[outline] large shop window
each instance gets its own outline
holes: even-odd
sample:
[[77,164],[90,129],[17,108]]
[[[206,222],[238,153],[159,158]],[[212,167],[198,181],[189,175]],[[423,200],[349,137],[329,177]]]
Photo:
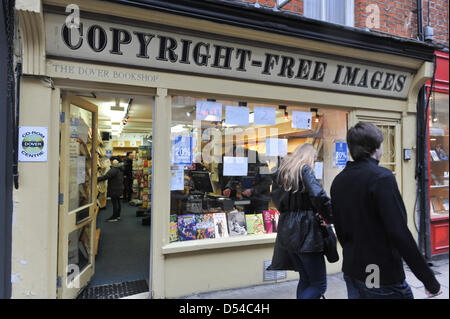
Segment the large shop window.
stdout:
[[449,125],[449,112],[448,108],[449,102],[449,95],[435,92],[433,92],[431,106],[429,129],[430,139],[430,202],[431,218],[448,216],[449,212]]
[[332,180],[343,167],[348,157],[345,141],[348,112],[310,107],[257,103],[247,101],[215,100],[182,96],[174,96],[172,102],[171,147],[171,203],[169,241],[208,240],[227,237],[261,235],[277,232],[277,223],[279,214],[271,200],[271,193],[273,178],[281,159],[303,143],[312,143],[318,151],[318,158],[314,168],[317,179],[329,190]]

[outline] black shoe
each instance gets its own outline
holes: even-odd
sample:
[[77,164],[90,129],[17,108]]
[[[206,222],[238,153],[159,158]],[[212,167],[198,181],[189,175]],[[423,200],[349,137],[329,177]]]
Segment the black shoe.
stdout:
[[120,220],[121,219],[120,215],[118,218],[117,216],[117,220]]
[[117,222],[118,220],[119,219],[115,217],[111,217],[106,220],[108,222]]

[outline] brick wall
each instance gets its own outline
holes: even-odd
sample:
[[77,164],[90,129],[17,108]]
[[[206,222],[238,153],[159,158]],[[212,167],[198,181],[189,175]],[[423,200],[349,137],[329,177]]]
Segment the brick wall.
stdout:
[[[402,37],[417,39],[418,35],[417,26],[417,0],[355,0],[355,27],[369,28],[375,31],[391,34]],[[427,25],[429,20],[429,25],[434,27],[434,42],[440,43],[449,46],[448,25],[448,0],[423,0],[423,24]],[[374,21],[369,18],[374,15],[373,5],[377,7],[379,11],[379,25],[374,26]],[[430,17],[428,20],[428,2],[430,6]]]
[[[402,37],[417,39],[418,34],[417,29],[417,0],[355,0],[355,27],[369,28],[375,31],[386,33]],[[448,14],[448,0],[422,0],[423,4],[423,24],[432,26],[434,29],[434,42],[449,46]],[[282,8],[282,10],[302,15],[304,11],[303,8],[303,0],[292,0],[289,4]],[[369,6],[377,6],[379,10],[379,25],[374,26],[370,24],[370,16],[373,12]],[[262,6],[273,8],[277,2],[273,0],[258,0],[258,3]],[[256,0],[234,0],[249,3],[256,3]],[[428,3],[430,8],[429,19],[428,18]]]

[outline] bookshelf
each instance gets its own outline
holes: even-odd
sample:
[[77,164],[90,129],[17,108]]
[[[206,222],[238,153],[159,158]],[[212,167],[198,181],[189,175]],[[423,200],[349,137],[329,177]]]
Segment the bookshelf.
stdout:
[[430,135],[430,207],[431,219],[437,219],[449,216],[449,159],[448,155],[449,145],[449,136],[444,134],[440,134],[438,135]]

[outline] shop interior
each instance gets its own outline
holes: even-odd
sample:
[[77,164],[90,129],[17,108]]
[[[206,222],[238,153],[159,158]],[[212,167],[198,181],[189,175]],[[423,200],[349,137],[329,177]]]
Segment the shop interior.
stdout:
[[[90,188],[91,157],[86,154],[92,154],[92,127],[97,127],[97,146],[95,151],[97,155],[97,177],[104,176],[110,170],[114,160],[119,161],[118,165],[124,177],[120,186],[122,191],[120,198],[120,219],[113,221],[108,220],[113,214],[113,207],[108,189],[109,180],[97,182],[97,196],[94,216],[96,221],[69,234],[69,248],[68,265],[76,264],[82,271],[89,263],[90,253],[95,254],[95,271],[88,286],[81,290],[78,298],[101,298],[100,293],[92,296],[95,287],[110,287],[115,284],[128,283],[139,284],[141,288],[129,288],[134,289],[148,290],[150,251],[150,220],[152,168],[152,120],[153,98],[149,97],[123,95],[98,92],[69,92],[77,97],[89,102],[97,107],[97,124],[93,124],[91,113],[71,104],[70,114],[71,142],[84,140],[79,136],[86,135],[87,147],[77,147],[70,163],[70,196],[69,212],[77,208],[92,202],[89,196]],[[90,240],[94,241],[93,252],[89,251]],[[83,217],[79,218],[77,213],[77,224],[83,222]],[[76,161],[77,157],[83,159],[82,165]],[[81,133],[84,126],[87,134]],[[80,167],[86,170],[80,174]],[[96,227],[93,232],[91,227]]]

